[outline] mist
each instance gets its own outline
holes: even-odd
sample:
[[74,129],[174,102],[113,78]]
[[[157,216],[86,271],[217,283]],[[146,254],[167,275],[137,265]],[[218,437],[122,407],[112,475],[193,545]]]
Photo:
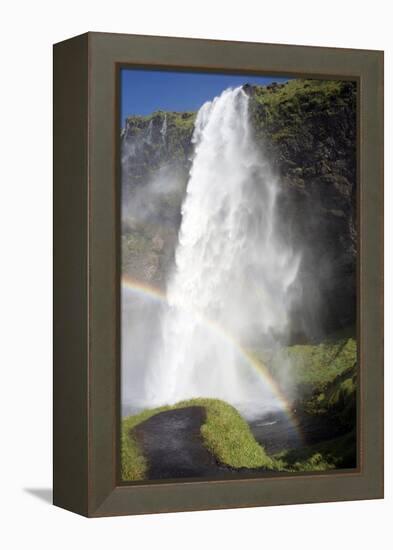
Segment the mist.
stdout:
[[[277,397],[257,370],[251,366],[242,350],[252,347],[258,340],[270,353],[288,340],[291,305],[291,287],[296,279],[300,262],[300,254],[292,249],[281,239],[277,206],[279,183],[254,141],[248,113],[249,98],[242,88],[225,90],[219,98],[205,104],[198,113],[193,138],[195,152],[184,201],[174,269],[167,286],[167,305],[161,315],[160,330],[148,363],[144,389],[147,406],[170,404],[193,397],[212,397],[224,399],[248,415],[255,415],[280,406]],[[166,187],[155,181],[148,189],[160,190]]]

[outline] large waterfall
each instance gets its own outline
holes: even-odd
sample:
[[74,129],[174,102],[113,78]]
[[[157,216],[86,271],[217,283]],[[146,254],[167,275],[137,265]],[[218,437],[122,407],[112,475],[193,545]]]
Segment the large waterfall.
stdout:
[[300,258],[284,240],[277,208],[278,182],[261,150],[255,143],[249,115],[249,98],[242,88],[224,90],[220,97],[204,104],[197,114],[193,139],[195,150],[185,199],[182,208],[182,220],[176,253],[176,264],[167,289],[167,306],[163,312],[159,342],[151,358],[145,382],[146,402],[150,406],[176,402],[182,399],[205,396],[224,399],[247,414],[278,407],[277,398],[244,350],[258,343],[271,348],[288,333],[290,306],[290,288],[296,277]]

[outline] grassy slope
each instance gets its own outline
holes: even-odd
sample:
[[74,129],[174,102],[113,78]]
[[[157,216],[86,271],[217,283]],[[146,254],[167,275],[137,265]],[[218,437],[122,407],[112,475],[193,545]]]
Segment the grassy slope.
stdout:
[[293,370],[293,377],[298,387],[298,393],[301,397],[300,406],[305,412],[316,417],[322,417],[329,421],[338,432],[338,437],[296,450],[288,450],[272,458],[280,460],[286,469],[294,471],[316,471],[337,468],[353,467],[356,455],[356,401],[357,379],[357,347],[355,339],[342,335],[337,336],[318,345],[299,345],[288,348],[285,352],[292,362]]
[[315,391],[323,391],[329,383],[333,381],[336,377],[352,367],[356,362],[356,341],[352,338],[344,338],[334,341],[326,341],[316,345],[314,344],[294,345],[284,349],[276,354],[270,362],[269,367],[273,375],[278,371],[283,361],[290,362],[291,368],[291,378],[295,385],[304,387],[308,386]]
[[[293,365],[293,375],[300,391],[304,392],[303,408],[309,414],[319,416],[328,416],[333,422],[342,424],[343,435],[332,440],[293,451],[289,450],[272,457],[268,456],[263,447],[256,442],[247,424],[233,407],[219,400],[199,398],[180,402],[173,406],[166,406],[144,411],[136,415],[124,419],[122,425],[122,478],[126,481],[134,481],[146,479],[148,464],[132,433],[133,428],[154,415],[164,411],[196,405],[205,407],[207,412],[206,422],[201,429],[204,444],[221,463],[236,468],[264,468],[268,470],[299,471],[316,471],[342,467],[349,463],[355,451],[356,442],[353,430],[356,417],[356,342],[350,337],[314,345],[299,345],[290,347],[280,353],[290,357]],[[273,375],[279,364],[281,358],[276,356],[269,366]]]
[[255,86],[255,99],[260,103],[274,107],[285,104],[301,95],[307,95],[307,97],[312,98],[313,105],[324,100],[326,95],[335,97],[339,92],[341,88],[341,81],[331,80],[305,79],[294,79],[274,89],[270,85],[269,87],[261,86]]
[[[252,116],[257,134],[267,131],[273,140],[277,143],[288,138],[308,137],[308,131],[315,131],[314,124],[315,117],[335,117],[342,114],[345,109],[354,103],[353,84],[346,81],[294,79],[276,88],[255,86],[254,101],[251,105]],[[321,139],[326,138],[329,127],[318,127]]]
[[140,129],[145,127],[151,120],[158,119],[160,123],[162,123],[166,115],[167,119],[167,125],[173,124],[181,127],[186,130],[190,130],[192,131],[196,116],[196,112],[191,112],[159,111],[155,111],[149,115],[132,115],[128,117],[128,121],[134,125],[136,133]]
[[[348,150],[348,144],[344,143],[345,139],[350,141],[352,116],[355,97],[352,84],[347,82],[308,80],[292,80],[284,86],[274,90],[263,87],[255,87],[254,100],[251,104],[251,115],[257,136],[269,135],[271,144],[279,153],[278,157],[284,174],[291,182],[303,186],[308,177],[319,177],[319,172],[315,174],[315,167],[325,163],[326,150],[314,146],[316,138],[333,150]],[[283,352],[291,359],[291,374],[299,391],[304,408],[311,414],[334,414],[338,420],[345,419],[350,427],[353,420],[356,390],[356,341],[348,338],[316,345],[304,345],[292,346]],[[123,430],[123,462],[125,470],[132,464],[134,479],[142,479],[146,472],[145,460],[138,450],[135,441],[128,434],[132,427],[167,407],[145,412],[125,420]],[[184,143],[189,142],[195,118],[195,113],[167,113],[169,153],[173,157],[183,158]],[[304,457],[295,462],[293,455],[287,455],[284,462],[284,468],[324,469],[333,466],[338,460],[328,458],[338,455],[346,449],[332,441],[334,452],[326,448],[305,450]],[[203,426],[205,445],[211,444],[212,452],[217,455],[217,446],[221,441],[231,461],[237,445],[229,445],[231,428],[227,423],[228,430],[225,437],[221,437],[217,422],[213,421],[211,430],[209,421]],[[332,160],[329,165],[335,174],[344,175],[350,179],[350,163],[343,166],[339,158],[340,167],[336,169]],[[143,234],[136,243],[131,239],[126,243],[128,247],[144,250],[148,242]],[[165,113],[155,113],[149,117],[140,117],[136,124],[143,127],[154,117],[163,119]],[[276,356],[270,365],[273,376],[277,373],[282,357]],[[298,153],[303,156],[302,170],[296,161]],[[328,142],[334,129],[336,142],[328,146]],[[336,132],[345,123],[345,131]],[[186,406],[187,402],[175,406]],[[316,128],[319,135],[314,136]],[[325,118],[330,119],[327,125]]]
[[252,434],[248,425],[236,410],[225,402],[216,399],[199,398],[180,402],[173,406],[166,406],[144,411],[136,415],[125,418],[122,423],[122,454],[121,458],[122,468],[122,479],[126,481],[134,481],[146,479],[148,464],[139,447],[132,431],[136,426],[154,415],[167,410],[172,410],[189,406],[201,406],[205,407],[207,415],[205,424],[200,428],[204,444],[216,458],[219,462],[235,468],[260,468],[273,469],[279,466],[265,452],[262,446],[257,443]]

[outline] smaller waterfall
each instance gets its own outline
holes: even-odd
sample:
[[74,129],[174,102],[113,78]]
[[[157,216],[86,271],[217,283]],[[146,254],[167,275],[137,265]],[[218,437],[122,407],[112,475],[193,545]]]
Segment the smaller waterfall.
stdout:
[[153,124],[153,120],[150,120],[146,133],[145,142],[150,145],[152,144],[152,138]]
[[162,139],[164,146],[166,142],[167,126],[167,115],[165,112],[163,123],[160,132]]

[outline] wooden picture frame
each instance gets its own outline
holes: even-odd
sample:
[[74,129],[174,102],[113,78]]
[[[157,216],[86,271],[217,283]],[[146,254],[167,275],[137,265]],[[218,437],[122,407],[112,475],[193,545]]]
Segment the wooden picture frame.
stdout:
[[[373,51],[98,33],[88,33],[54,45],[54,458],[54,504],[89,517],[365,499],[383,498],[383,52]],[[357,80],[358,86],[358,230],[360,251],[358,264],[358,320],[360,383],[358,406],[359,465],[358,469],[306,474],[302,473],[224,480],[165,481],[124,484],[119,481],[119,248],[118,162],[119,130],[117,111],[119,68],[126,65],[238,73],[276,74]]]

